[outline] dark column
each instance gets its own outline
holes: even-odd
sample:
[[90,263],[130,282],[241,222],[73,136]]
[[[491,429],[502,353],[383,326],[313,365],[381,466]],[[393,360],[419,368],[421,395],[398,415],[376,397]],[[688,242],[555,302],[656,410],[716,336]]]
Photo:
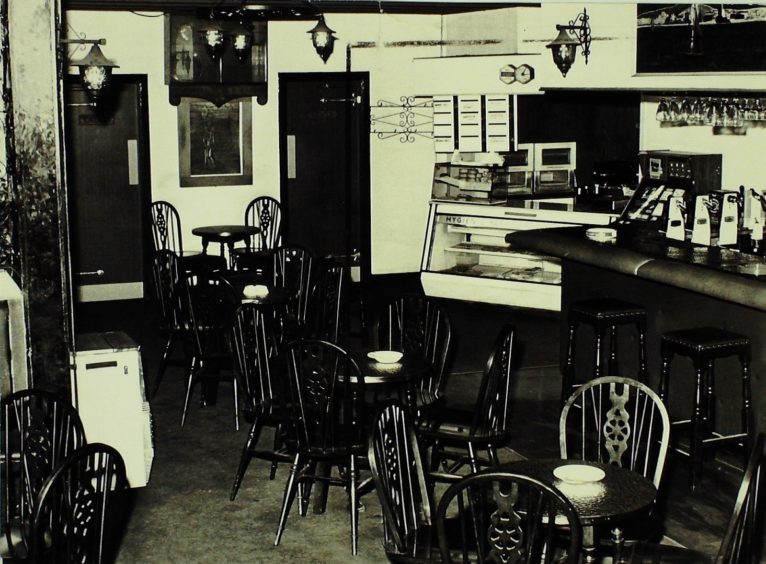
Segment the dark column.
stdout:
[[9,60],[13,121],[13,137],[15,148],[15,182],[18,216],[18,239],[22,287],[27,302],[31,348],[31,381],[35,386],[65,393],[69,387],[69,356],[73,341],[68,243],[68,223],[64,166],[60,66],[57,51],[61,10],[60,0],[4,0],[7,5],[10,54]]

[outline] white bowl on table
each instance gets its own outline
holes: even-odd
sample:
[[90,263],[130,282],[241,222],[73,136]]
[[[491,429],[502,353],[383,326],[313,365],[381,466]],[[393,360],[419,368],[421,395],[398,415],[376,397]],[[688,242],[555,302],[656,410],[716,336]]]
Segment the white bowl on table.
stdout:
[[403,356],[403,352],[388,350],[381,350],[377,351],[372,351],[367,354],[368,357],[375,361],[379,363],[386,364],[391,364],[399,362]]
[[566,483],[575,485],[592,483],[600,481],[605,477],[605,471],[597,467],[584,464],[565,464],[554,469],[553,473],[556,478]]
[[242,294],[246,298],[255,300],[262,299],[268,296],[269,292],[269,288],[264,285],[248,285],[244,287]]

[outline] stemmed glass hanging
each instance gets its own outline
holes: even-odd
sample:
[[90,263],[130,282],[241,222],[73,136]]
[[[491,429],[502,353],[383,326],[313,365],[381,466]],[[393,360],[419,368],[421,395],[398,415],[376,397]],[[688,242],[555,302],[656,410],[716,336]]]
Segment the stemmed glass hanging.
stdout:
[[746,126],[747,122],[760,121],[766,121],[766,98],[754,97],[728,97],[724,98],[687,96],[681,98],[667,97],[660,98],[655,115],[657,121],[678,125],[706,125],[720,127],[740,128]]

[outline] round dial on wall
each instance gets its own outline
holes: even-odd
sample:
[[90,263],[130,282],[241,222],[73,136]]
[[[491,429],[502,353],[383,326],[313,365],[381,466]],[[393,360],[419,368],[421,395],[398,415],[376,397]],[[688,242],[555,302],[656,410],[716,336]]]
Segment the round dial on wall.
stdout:
[[535,73],[533,67],[527,64],[523,64],[516,68],[515,76],[517,81],[522,84],[528,83],[534,79]]
[[533,67],[527,64],[523,64],[519,66],[510,64],[504,66],[500,69],[500,73],[499,77],[501,81],[507,84],[511,84],[518,81],[521,84],[525,84],[533,80],[535,75]]

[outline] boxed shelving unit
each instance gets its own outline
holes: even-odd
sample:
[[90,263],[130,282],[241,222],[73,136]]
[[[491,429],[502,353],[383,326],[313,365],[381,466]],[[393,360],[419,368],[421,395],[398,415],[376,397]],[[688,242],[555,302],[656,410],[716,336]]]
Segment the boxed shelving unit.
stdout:
[[428,227],[421,266],[421,282],[427,295],[481,302],[558,311],[561,306],[561,267],[559,259],[512,248],[505,241],[505,235],[513,231],[562,227],[577,225],[608,225],[616,216],[606,214],[574,211],[571,198],[553,201],[526,200],[517,207],[505,207],[432,201],[430,205]]

